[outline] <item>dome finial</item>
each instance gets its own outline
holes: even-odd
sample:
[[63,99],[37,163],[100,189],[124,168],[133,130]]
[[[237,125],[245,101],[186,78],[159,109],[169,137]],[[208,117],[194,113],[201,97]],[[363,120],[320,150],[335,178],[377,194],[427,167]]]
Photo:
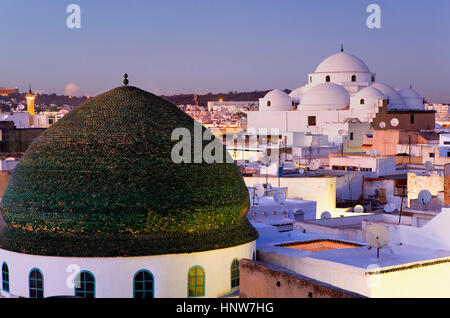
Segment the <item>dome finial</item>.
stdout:
[[343,43],[341,43],[341,47],[340,51],[343,52],[344,52]]
[[31,85],[31,83],[29,83],[29,94],[32,94]]
[[127,86],[129,82],[128,79],[128,75],[126,72],[123,77],[124,77],[123,83],[126,87]]

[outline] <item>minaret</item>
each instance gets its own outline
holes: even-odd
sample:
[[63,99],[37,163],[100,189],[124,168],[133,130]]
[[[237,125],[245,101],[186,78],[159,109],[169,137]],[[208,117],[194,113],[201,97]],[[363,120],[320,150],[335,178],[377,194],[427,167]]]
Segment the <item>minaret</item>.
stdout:
[[32,92],[31,89],[31,85],[30,83],[29,91],[27,95],[26,94],[27,105],[27,109],[30,114],[31,115],[35,115],[35,110],[34,106],[35,100],[35,96]]

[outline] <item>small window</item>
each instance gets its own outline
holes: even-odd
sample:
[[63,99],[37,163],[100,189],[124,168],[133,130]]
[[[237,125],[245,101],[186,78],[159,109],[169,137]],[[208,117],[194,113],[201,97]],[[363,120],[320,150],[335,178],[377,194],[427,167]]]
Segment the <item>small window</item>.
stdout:
[[2,266],[2,287],[3,291],[8,292],[9,292],[9,270],[7,264],[4,262]]
[[328,74],[326,77],[326,82],[330,82],[330,77]]
[[450,157],[450,152],[447,152],[447,157]]
[[133,283],[134,291],[134,298],[154,298],[154,280],[153,276],[149,271],[145,270],[139,270],[135,275]]
[[308,126],[316,126],[316,116],[308,116]]
[[436,157],[435,156],[435,153],[429,153],[429,157],[432,158]]
[[371,81],[374,82],[375,82],[375,78],[372,74]]
[[29,297],[32,298],[43,298],[44,296],[44,283],[42,274],[39,269],[34,269],[33,268],[29,275]]
[[239,261],[236,259],[234,259],[231,265],[231,288],[239,287]]
[[354,82],[356,82],[357,78],[356,79],[356,75],[352,75],[351,81]]
[[188,297],[194,297],[205,296],[205,274],[203,268],[199,266],[194,266],[189,270],[188,277]]
[[411,124],[414,124],[415,119],[413,114],[410,115],[410,120]]
[[267,101],[267,107],[270,107],[271,105],[271,101],[269,101],[271,100]]
[[363,99],[361,99],[360,102],[361,105],[365,104],[365,100]]
[[352,132],[350,132],[350,140],[353,140],[354,138],[354,133]]
[[310,83],[312,83],[312,76],[310,76]]
[[450,141],[444,141],[444,145],[450,145]]
[[91,272],[85,271],[81,271],[78,275],[76,279],[75,292],[75,296],[81,297],[84,298],[95,298],[95,279]]

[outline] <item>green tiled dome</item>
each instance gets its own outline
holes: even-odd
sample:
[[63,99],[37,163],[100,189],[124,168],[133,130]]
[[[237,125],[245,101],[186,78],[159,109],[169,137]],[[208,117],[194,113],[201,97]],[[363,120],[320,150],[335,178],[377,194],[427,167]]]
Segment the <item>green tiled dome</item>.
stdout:
[[[172,147],[179,142],[171,140],[172,130],[181,127],[188,128],[194,137],[194,120],[172,104],[152,94],[134,87],[123,86],[95,97],[78,107],[48,129],[32,144],[15,170],[0,204],[2,215],[7,225],[2,228],[0,235],[0,248],[31,254],[63,256],[132,256],[195,252],[229,247],[256,240],[257,234],[246,218],[249,202],[247,189],[238,169],[233,163],[174,163],[171,159]],[[210,142],[204,140],[203,147]]]

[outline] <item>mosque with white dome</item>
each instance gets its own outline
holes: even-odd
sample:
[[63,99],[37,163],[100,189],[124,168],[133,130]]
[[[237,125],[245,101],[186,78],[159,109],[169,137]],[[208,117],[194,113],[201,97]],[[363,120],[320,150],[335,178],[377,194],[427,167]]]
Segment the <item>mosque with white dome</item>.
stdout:
[[259,99],[259,111],[247,112],[248,118],[247,127],[255,129],[268,128],[279,128],[280,133],[303,132],[328,136],[329,143],[338,144],[342,142],[342,133],[338,132],[348,130],[348,119],[357,119],[362,122],[372,122],[381,107],[386,104],[388,111],[404,112],[417,111],[424,111],[424,99],[414,90],[410,87],[397,90],[387,84],[376,81],[376,73],[372,72],[364,61],[357,57],[344,51],[342,46],[341,51],[323,60],[317,67],[313,73],[308,74],[308,80],[307,84],[293,90],[289,95],[280,89],[271,90],[264,98]]

